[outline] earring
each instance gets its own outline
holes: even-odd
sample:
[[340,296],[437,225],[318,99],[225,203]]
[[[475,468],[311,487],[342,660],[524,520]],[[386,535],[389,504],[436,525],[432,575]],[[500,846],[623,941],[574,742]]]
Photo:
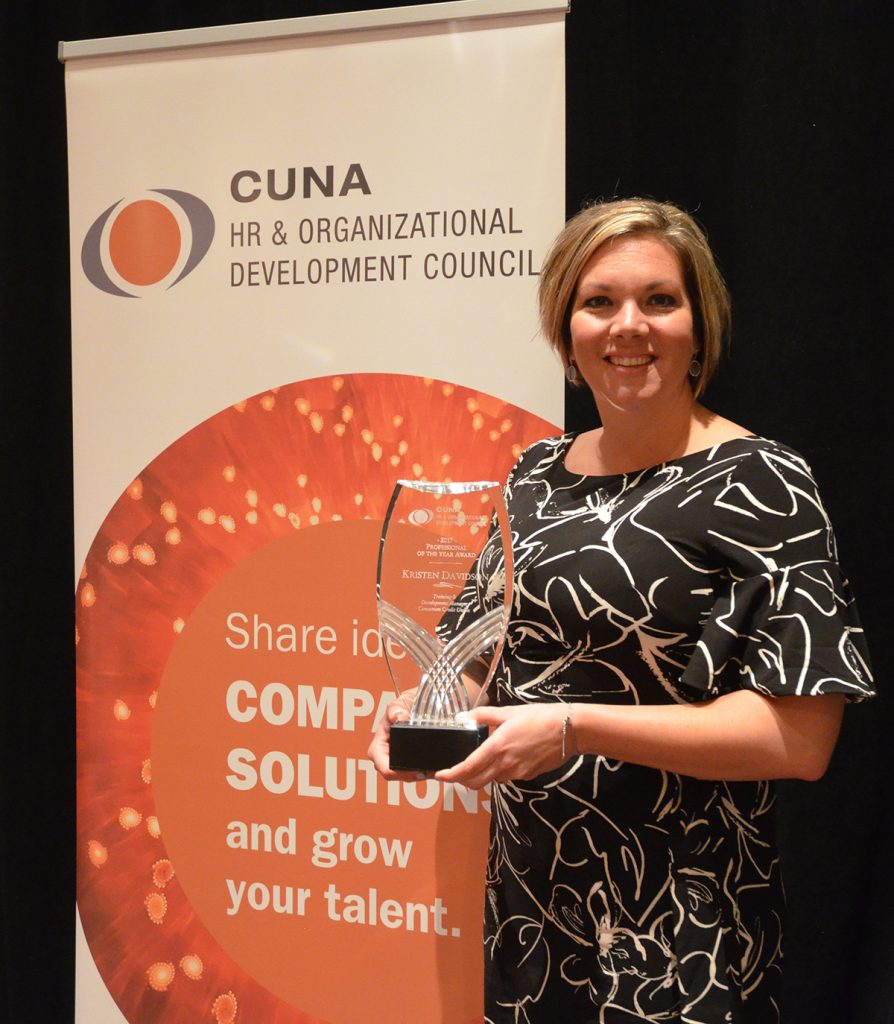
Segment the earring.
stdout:
[[688,372],[690,377],[697,379],[700,375],[702,371],[702,366],[700,362],[697,358],[693,358],[689,366]]
[[567,365],[564,373],[566,381],[571,385],[575,385],[578,383],[580,376],[577,366],[572,362]]

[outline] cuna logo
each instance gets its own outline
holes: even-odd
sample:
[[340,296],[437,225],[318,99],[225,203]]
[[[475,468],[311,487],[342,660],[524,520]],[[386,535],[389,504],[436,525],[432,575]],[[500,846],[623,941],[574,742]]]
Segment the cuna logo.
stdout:
[[141,297],[152,291],[169,289],[191,273],[207,253],[214,236],[215,226],[213,214],[204,202],[191,193],[170,189],[155,189],[135,197],[122,199],[103,212],[87,231],[81,250],[81,264],[86,277],[98,289],[112,295],[126,297]]

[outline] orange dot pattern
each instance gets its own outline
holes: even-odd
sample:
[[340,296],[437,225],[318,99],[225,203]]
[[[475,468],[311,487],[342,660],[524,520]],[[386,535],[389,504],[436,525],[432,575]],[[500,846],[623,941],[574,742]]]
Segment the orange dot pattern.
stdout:
[[174,869],[171,861],[165,858],[158,861],[153,864],[152,873],[153,884],[160,888],[165,888],[174,876]]
[[203,973],[203,963],[200,957],[195,954],[186,954],[180,961],[180,969],[187,978],[194,981],[201,980]]
[[108,549],[107,558],[110,564],[117,565],[124,565],[130,560],[130,552],[126,544],[119,541],[114,544]]
[[212,1015],[218,1024],[232,1024],[236,1020],[238,1009],[236,997],[231,990],[218,996],[212,1004]]
[[156,564],[156,557],[155,552],[151,545],[145,543],[141,543],[134,546],[132,553],[133,557],[141,564],[145,566],[151,566]]
[[224,953],[194,913],[167,854],[152,795],[151,729],[164,667],[194,608],[227,572],[252,553],[292,531],[341,520],[382,519],[395,479],[503,479],[522,448],[557,428],[494,397],[443,382],[400,375],[376,374],[327,377],[287,385],[239,402],[183,435],[135,478],[108,515],[85,560],[77,592],[78,731],[80,747],[78,789],[79,911],[96,966],[125,1018],[135,1024],[163,1021],[260,1021],[266,1024],[318,1024],[306,1011],[280,1001]]
[[97,840],[90,840],[88,844],[88,857],[90,862],[94,867],[99,868],[103,867],[108,861],[108,850],[102,843]]
[[156,991],[161,992],[165,992],[169,987],[173,981],[175,976],[175,969],[173,963],[167,962],[156,962],[149,967],[146,973],[149,986]]
[[132,807],[124,807],[120,809],[118,817],[118,822],[122,829],[129,831],[139,825],[142,820],[142,816],[139,811]]
[[151,892],[145,898],[144,903],[148,917],[154,924],[159,925],[163,922],[167,913],[168,905],[166,898],[161,892]]

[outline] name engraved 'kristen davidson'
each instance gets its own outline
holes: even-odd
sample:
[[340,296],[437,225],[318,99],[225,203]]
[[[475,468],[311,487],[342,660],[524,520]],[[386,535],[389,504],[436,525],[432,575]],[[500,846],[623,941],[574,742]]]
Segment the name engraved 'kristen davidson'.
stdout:
[[463,582],[467,582],[472,576],[471,572],[459,571],[452,572],[447,570],[436,571],[426,570],[413,570],[406,569],[402,570],[402,579],[456,580]]

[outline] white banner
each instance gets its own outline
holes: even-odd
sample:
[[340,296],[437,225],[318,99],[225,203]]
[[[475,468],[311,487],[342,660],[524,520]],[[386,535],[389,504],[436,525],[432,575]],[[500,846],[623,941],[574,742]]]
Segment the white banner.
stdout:
[[391,687],[374,623],[375,550],[387,499],[396,478],[503,478],[520,449],[561,422],[561,373],[536,331],[536,270],[563,217],[563,16],[557,5],[489,2],[410,8],[411,18],[341,16],[193,34],[66,46],[71,209],[76,538],[78,587],[79,1019],[90,1024],[148,1021],[472,1021],[480,1019],[480,910],[488,797],[427,782],[384,784],[364,754]]

